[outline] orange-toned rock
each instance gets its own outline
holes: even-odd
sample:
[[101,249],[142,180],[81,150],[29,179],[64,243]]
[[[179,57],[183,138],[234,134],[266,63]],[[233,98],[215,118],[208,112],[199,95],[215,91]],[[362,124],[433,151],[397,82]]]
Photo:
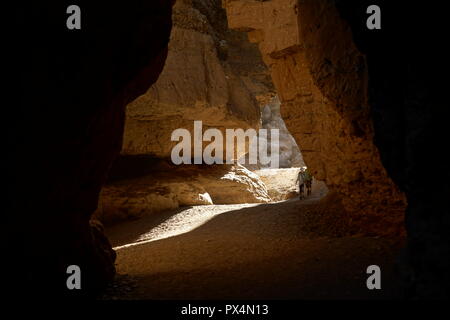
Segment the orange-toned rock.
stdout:
[[225,129],[243,128],[259,128],[260,109],[249,78],[241,78],[228,62],[220,59],[216,41],[219,36],[217,31],[211,26],[206,16],[196,9],[190,1],[179,0],[174,7],[173,20],[174,24],[169,45],[169,52],[164,69],[157,81],[145,94],[128,105],[122,154],[129,155],[145,154],[163,158],[170,157],[171,150],[178,142],[171,142],[171,133],[178,128],[184,128],[193,132],[194,120],[202,120],[205,128],[210,127],[216,128],[225,133]]
[[142,176],[122,179],[108,183],[102,190],[99,207],[94,217],[106,223],[111,223],[132,218],[136,218],[183,206],[217,204],[252,203],[263,203],[272,201],[266,187],[258,175],[238,164],[230,165],[185,165],[177,166],[161,160],[150,164],[151,169]]
[[[305,161],[317,179],[324,180],[329,187],[340,194],[345,208],[349,211],[355,213],[355,220],[373,219],[373,214],[385,220],[392,219],[392,226],[400,226],[405,205],[404,197],[390,179],[381,163],[378,151],[373,142],[373,131],[366,94],[366,71],[365,58],[354,46],[350,29],[341,18],[332,1],[322,0],[299,1],[289,0],[255,1],[228,0],[222,2],[227,11],[229,26],[234,29],[249,31],[249,40],[257,42],[265,62],[270,69],[273,81],[282,104],[281,113],[289,130],[298,143]],[[377,228],[377,223],[372,223],[372,227]]]

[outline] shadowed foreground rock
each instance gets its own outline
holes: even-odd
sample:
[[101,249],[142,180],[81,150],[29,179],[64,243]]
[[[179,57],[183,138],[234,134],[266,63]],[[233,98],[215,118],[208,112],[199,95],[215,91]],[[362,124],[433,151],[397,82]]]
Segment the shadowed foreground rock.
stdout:
[[[158,1],[79,2],[82,16],[82,30],[67,30],[66,25],[68,1],[51,2],[45,1],[16,5],[14,13],[16,37],[14,45],[20,79],[17,83],[19,104],[8,110],[8,179],[5,183],[9,186],[8,208],[8,231],[5,255],[8,283],[22,296],[43,297],[48,294],[56,296],[74,295],[87,296],[102,288],[114,275],[114,253],[98,225],[92,228],[89,223],[90,216],[96,208],[99,193],[112,161],[121,149],[126,104],[144,92],[156,80],[164,65],[171,26],[171,0]],[[66,287],[66,268],[71,264],[79,265],[82,273],[82,290],[69,291]]]
[[341,0],[336,2],[340,14],[350,25],[355,43],[360,51],[366,55],[368,70],[368,95],[375,135],[375,143],[378,147],[383,164],[394,181],[406,194],[408,202],[405,219],[408,236],[408,246],[403,257],[402,269],[408,297],[419,298],[450,298],[450,205],[448,198],[450,191],[449,167],[450,157],[446,149],[448,132],[448,120],[450,116],[448,98],[448,81],[444,78],[449,74],[448,49],[441,35],[448,32],[446,12],[441,4],[414,4],[404,1],[376,1],[383,10],[384,27],[379,33],[370,33],[358,17],[360,10],[367,8],[371,1]]
[[106,224],[114,223],[119,221],[138,218],[170,209],[175,209],[181,206],[220,204],[255,203],[266,203],[272,201],[265,185],[258,175],[248,170],[240,164],[208,165],[175,165],[167,161],[140,156],[140,157],[121,156],[117,160],[110,173],[110,181],[102,188],[98,209],[94,216]]

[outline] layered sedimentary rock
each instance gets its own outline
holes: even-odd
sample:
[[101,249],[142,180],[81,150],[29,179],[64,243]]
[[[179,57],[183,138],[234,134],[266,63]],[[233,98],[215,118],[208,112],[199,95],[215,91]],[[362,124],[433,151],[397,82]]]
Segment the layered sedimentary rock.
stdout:
[[[185,128],[193,134],[194,119],[202,121],[204,128],[216,128],[225,133],[225,129],[243,128],[259,128],[260,109],[256,99],[257,95],[268,91],[266,83],[256,77],[245,76],[233,62],[233,52],[229,52],[228,37],[235,40],[236,36],[228,34],[222,25],[225,21],[225,16],[218,17],[223,9],[218,1],[201,1],[179,0],[174,7],[173,20],[174,26],[172,30],[169,46],[169,52],[164,69],[156,83],[142,96],[128,106],[122,155],[135,155],[144,154],[162,158],[169,158],[176,141],[171,141],[171,133],[178,128]],[[240,53],[253,55],[257,58],[246,67],[257,74],[258,53],[256,48],[243,48]],[[238,159],[243,154],[237,154]],[[215,21],[221,18],[221,22]]]
[[[404,197],[387,174],[381,163],[379,153],[373,142],[373,131],[366,91],[367,77],[365,57],[354,45],[350,28],[342,19],[332,1],[306,1],[286,0],[260,1],[232,1],[224,1],[230,28],[247,32],[251,41],[258,43],[265,62],[270,68],[273,81],[282,104],[281,113],[289,130],[297,142],[307,165],[317,179],[325,181],[328,186],[340,194],[345,208],[354,214],[354,220],[362,223],[366,221],[370,222],[369,229],[374,230],[396,232],[401,228],[402,212],[405,206]],[[392,228],[380,226],[390,220]]]
[[[151,160],[145,157],[131,157],[127,159],[123,157],[121,167],[129,172],[122,172],[116,167],[117,172],[112,172],[111,181],[102,190],[98,210],[94,216],[103,222],[110,224],[124,220],[138,218],[165,210],[174,209],[183,206],[218,204],[251,203],[265,203],[271,200],[265,185],[258,176],[239,164],[227,165],[195,165],[177,166],[165,161],[155,159]],[[128,170],[131,165],[139,176],[135,176]]]
[[[66,26],[66,10],[70,3],[63,1],[57,3],[48,1],[16,3],[14,13],[14,64],[18,69],[19,76],[15,84],[18,88],[14,98],[19,105],[8,109],[8,141],[8,219],[6,240],[2,242],[7,278],[2,287],[10,297],[35,299],[49,294],[55,297],[70,296],[86,296],[103,287],[114,275],[114,254],[99,225],[90,223],[90,216],[97,207],[98,196],[112,162],[121,150],[126,104],[144,92],[156,80],[164,65],[170,33],[172,0],[129,2],[125,5],[103,1],[85,2],[81,5],[81,30],[69,30]],[[81,290],[68,290],[66,283],[68,266],[76,264],[81,268]]]
[[[127,106],[124,138],[121,155],[124,161],[129,157],[151,157],[170,161],[172,149],[179,141],[171,141],[171,134],[178,128],[187,129],[191,134],[192,158],[194,151],[194,121],[202,121],[202,131],[211,128],[219,129],[225,138],[225,129],[259,129],[261,114],[260,104],[271,98],[274,93],[267,67],[263,63],[257,46],[249,42],[244,33],[228,30],[226,23],[226,14],[219,1],[178,0],[173,9],[173,26],[170,38],[168,56],[163,70],[157,81],[141,96]],[[227,165],[220,168],[213,166],[165,166],[153,164],[151,172],[141,166],[141,176],[134,179],[123,179],[119,182],[109,183],[104,187],[99,202],[99,209],[96,215],[106,222],[113,222],[188,205],[265,202],[269,200],[264,184],[254,175],[243,168]],[[234,147],[236,159],[240,158],[248,147],[248,141],[242,142],[235,141]],[[211,142],[203,141],[203,149]],[[153,163],[149,162],[144,167],[150,167]]]

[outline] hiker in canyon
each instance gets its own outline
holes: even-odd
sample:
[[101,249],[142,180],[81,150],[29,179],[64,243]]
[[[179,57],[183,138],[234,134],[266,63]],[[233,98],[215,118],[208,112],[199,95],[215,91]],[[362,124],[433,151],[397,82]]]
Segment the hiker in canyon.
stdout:
[[312,176],[309,171],[307,167],[304,167],[303,175],[304,181],[307,191],[307,196],[309,196],[311,195],[312,187]]
[[304,198],[304,183],[299,183],[299,198],[302,199]]
[[303,199],[304,197],[304,188],[305,186],[304,181],[302,175],[302,168],[301,168],[298,174],[296,182],[297,183],[299,184],[299,199]]
[[309,196],[311,195],[312,185],[312,177],[307,168],[308,167],[301,167],[296,182],[299,183],[299,197],[300,199],[304,199],[305,188],[306,186],[306,195]]
[[299,184],[299,198],[302,199],[304,198],[305,180],[304,182],[303,173],[303,167],[301,167],[298,174],[296,182],[297,183]]

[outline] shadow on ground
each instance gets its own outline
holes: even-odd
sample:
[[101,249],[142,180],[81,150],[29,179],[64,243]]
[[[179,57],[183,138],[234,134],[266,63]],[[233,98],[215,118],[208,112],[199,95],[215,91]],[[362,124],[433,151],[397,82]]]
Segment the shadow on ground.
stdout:
[[[394,263],[398,250],[398,241],[389,238],[358,236],[351,228],[351,221],[331,193],[323,199],[294,200],[270,204],[252,205],[224,205],[191,207],[119,225],[106,230],[114,246],[124,246],[117,249],[117,269],[120,276],[116,288],[120,288],[124,274],[135,283],[132,289],[124,291],[113,290],[106,295],[121,299],[393,299],[402,297],[398,280],[394,270]],[[368,290],[366,286],[366,268],[374,264],[380,266],[382,273],[382,290]],[[198,224],[190,230],[174,233],[178,226],[185,226],[184,218],[196,220]],[[175,236],[164,237],[164,233]]]

